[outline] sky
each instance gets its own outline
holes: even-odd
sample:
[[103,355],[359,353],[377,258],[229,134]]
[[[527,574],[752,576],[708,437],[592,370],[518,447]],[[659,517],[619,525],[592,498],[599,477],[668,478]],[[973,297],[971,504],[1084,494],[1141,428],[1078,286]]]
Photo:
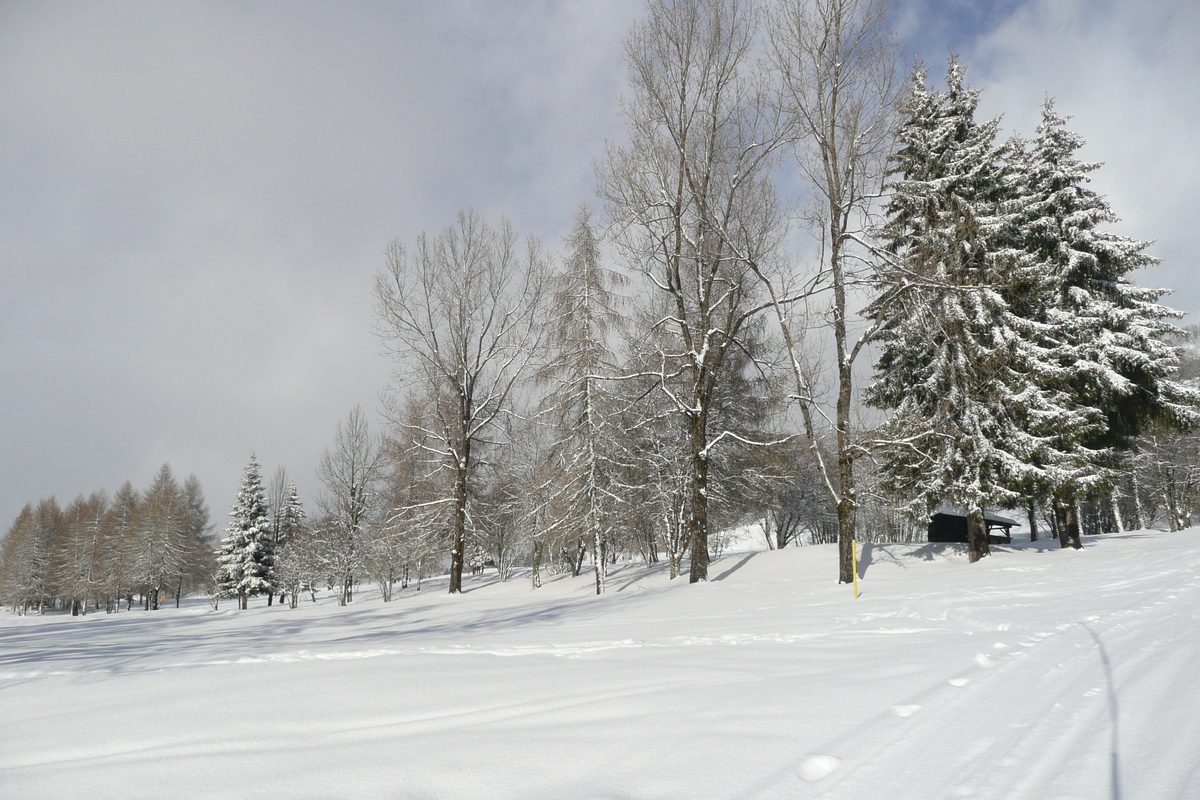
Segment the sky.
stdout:
[[[580,202],[594,202],[594,169],[607,141],[622,141],[623,40],[643,2],[455,1],[394,3],[0,3],[0,534],[28,501],[116,488],[126,479],[143,488],[164,461],[180,476],[197,474],[220,530],[247,460],[255,453],[267,475],[283,464],[308,503],[318,488],[314,469],[338,422],[357,404],[376,422],[391,368],[371,330],[373,282],[388,242],[440,231],[468,206],[557,248]],[[962,54],[971,84],[982,90],[980,118],[1003,114],[1003,129],[1032,135],[1046,94],[1088,142],[1082,156],[1106,164],[1092,179],[1122,219],[1118,232],[1150,241],[1162,264],[1133,276],[1137,283],[1175,289],[1165,302],[1200,322],[1200,284],[1190,243],[1200,171],[1200,9],[1195,3],[1122,0],[899,0],[894,20],[909,60],[920,56],[938,79],[950,48]]]

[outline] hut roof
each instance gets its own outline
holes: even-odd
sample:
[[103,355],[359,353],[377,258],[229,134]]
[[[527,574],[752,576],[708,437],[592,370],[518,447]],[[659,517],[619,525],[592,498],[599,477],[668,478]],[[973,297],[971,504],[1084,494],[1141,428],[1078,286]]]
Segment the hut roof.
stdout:
[[[1002,526],[1016,526],[1020,524],[1015,520],[985,511],[984,516],[985,522]],[[932,516],[940,515],[966,518],[967,514],[965,509],[960,507],[940,507]]]

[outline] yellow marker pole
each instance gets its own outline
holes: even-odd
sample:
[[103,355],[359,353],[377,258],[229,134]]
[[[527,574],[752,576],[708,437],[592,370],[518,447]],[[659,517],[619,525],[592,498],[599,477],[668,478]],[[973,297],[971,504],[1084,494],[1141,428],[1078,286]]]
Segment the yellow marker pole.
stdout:
[[853,576],[853,582],[854,598],[858,599],[859,594],[858,587],[857,562],[857,545],[856,540],[852,540],[852,554]]

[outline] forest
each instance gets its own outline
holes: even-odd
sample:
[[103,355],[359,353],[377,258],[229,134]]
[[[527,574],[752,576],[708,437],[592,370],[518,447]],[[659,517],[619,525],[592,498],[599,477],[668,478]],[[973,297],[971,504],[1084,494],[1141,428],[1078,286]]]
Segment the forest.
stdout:
[[930,512],[945,505],[967,514],[971,563],[989,555],[984,510],[1011,509],[1029,520],[1031,533],[1079,549],[1083,535],[1155,526],[1186,528],[1200,512],[1200,331],[1175,325],[1182,315],[1161,303],[1168,290],[1137,286],[1135,272],[1155,262],[1149,243],[1116,234],[1117,212],[1087,184],[1099,165],[1079,158],[1084,140],[1048,98],[1037,130],[1000,139],[1000,119],[976,119],[979,95],[953,52],[940,84],[919,63],[906,69],[882,0],[651,0],[626,39],[625,138],[596,156],[596,210],[581,204],[572,230],[555,250],[469,208],[443,229],[387,245],[374,286],[374,330],[394,366],[377,431],[357,407],[338,425],[320,461],[308,510],[282,468],[268,482],[251,456],[226,526],[217,531],[197,479],[178,480],[165,464],[148,487],[29,504],[0,541],[0,599],[15,611],[147,609],[192,592],[245,607],[252,596],[295,605],[327,586],[345,606],[363,581],[376,582],[385,602],[399,589],[448,572],[451,594],[486,567],[505,580],[520,571],[536,589],[546,574],[590,574],[602,595],[610,566],[623,561],[666,562],[671,576],[699,583],[738,526],[758,525],[766,547],[837,544],[837,582],[851,582],[854,542],[922,542]]

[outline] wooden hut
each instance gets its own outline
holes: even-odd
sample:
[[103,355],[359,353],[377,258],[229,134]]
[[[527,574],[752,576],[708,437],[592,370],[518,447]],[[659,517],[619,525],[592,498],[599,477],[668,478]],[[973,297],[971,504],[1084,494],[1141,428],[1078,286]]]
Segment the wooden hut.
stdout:
[[[964,509],[958,508],[944,507],[939,509],[932,515],[928,529],[928,542],[955,542],[968,543],[967,517]],[[985,511],[984,517],[990,543],[1011,543],[1011,528],[1019,525],[1017,521]]]

